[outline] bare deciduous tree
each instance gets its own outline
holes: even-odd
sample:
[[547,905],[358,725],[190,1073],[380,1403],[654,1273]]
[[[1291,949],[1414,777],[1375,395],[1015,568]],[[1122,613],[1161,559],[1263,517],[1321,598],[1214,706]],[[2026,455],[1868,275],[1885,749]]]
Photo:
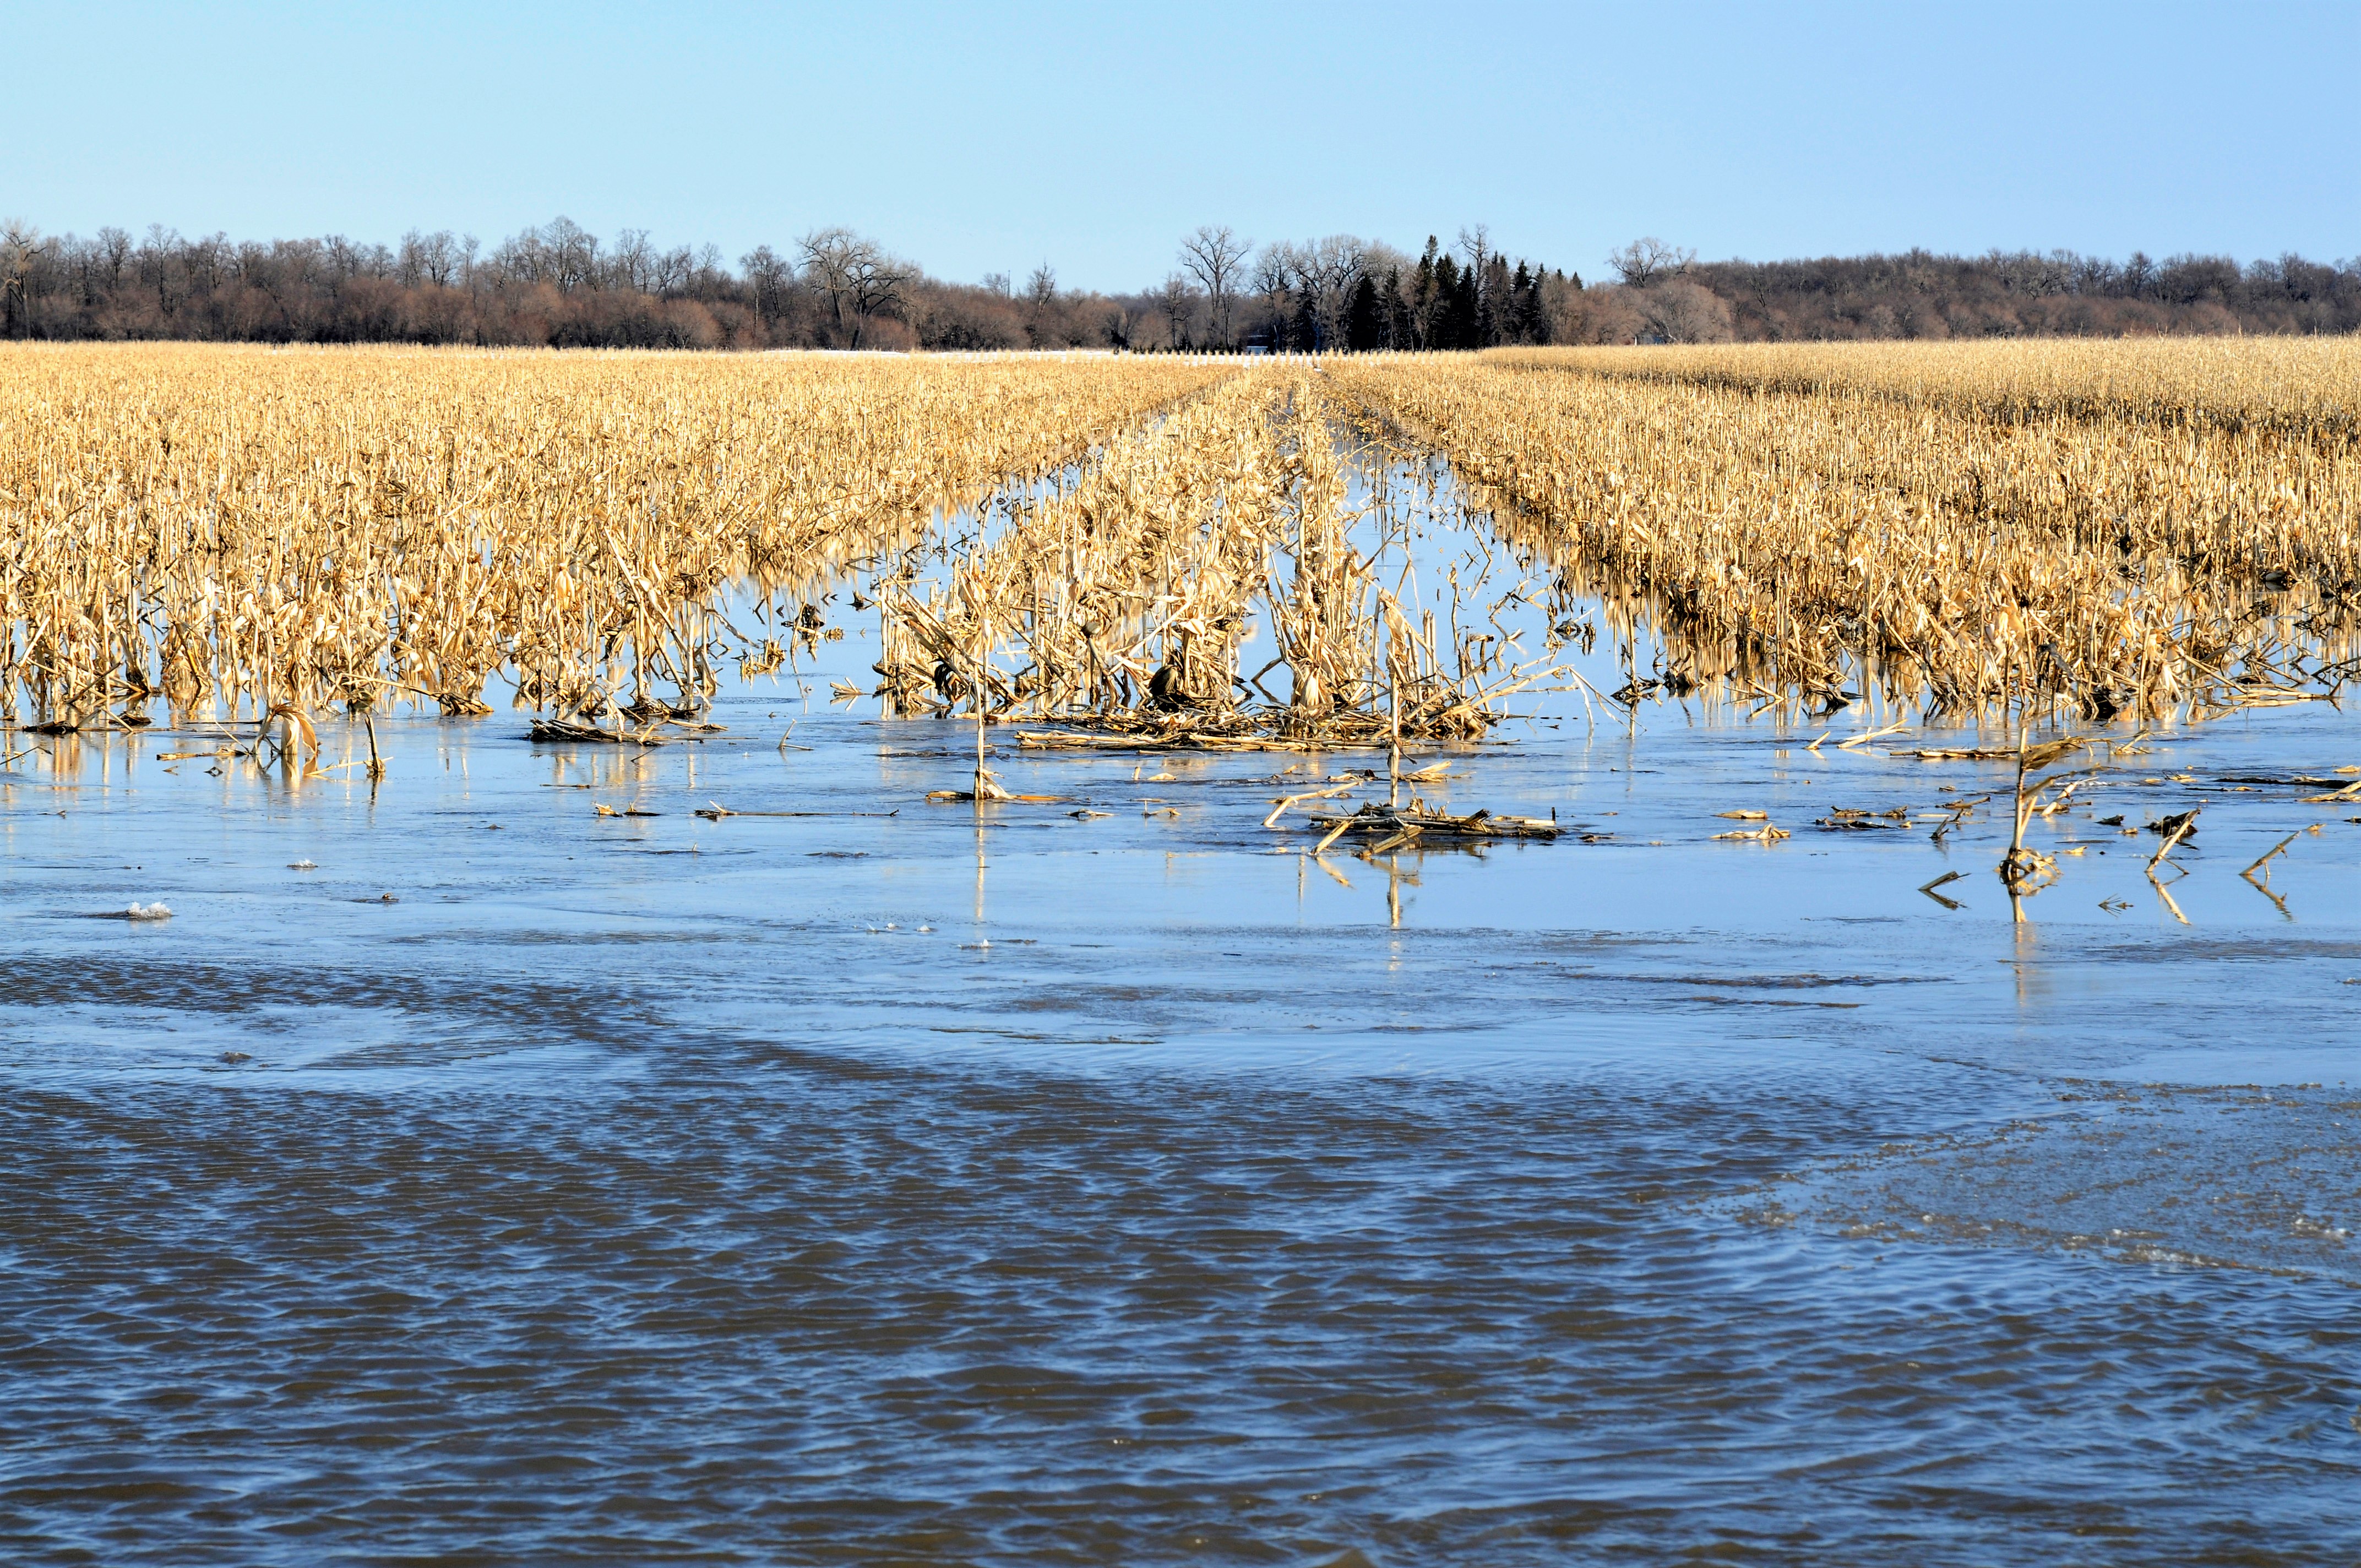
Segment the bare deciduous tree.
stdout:
[[1189,347],[1189,326],[1197,296],[1182,275],[1177,272],[1168,275],[1159,298],[1159,303],[1166,319],[1168,344],[1175,349]]
[[1345,320],[1354,289],[1368,270],[1369,246],[1354,235],[1334,235],[1294,249],[1292,257],[1297,286],[1310,295],[1320,335],[1318,345],[1324,348],[1342,345],[1345,335]]
[[788,266],[766,244],[742,257],[741,263],[752,291],[758,331],[763,330],[780,313],[781,297],[790,272]]
[[1054,319],[1058,302],[1058,290],[1054,269],[1046,259],[1030,275],[1024,297],[1026,329],[1032,346],[1038,348],[1050,345],[1056,338]]
[[619,231],[611,252],[614,272],[624,287],[642,292],[650,291],[653,252],[648,230],[626,227]]
[[1610,253],[1607,259],[1627,285],[1642,289],[1662,279],[1684,275],[1695,258],[1696,251],[1675,247],[1654,236],[1645,236]]
[[1495,340],[1494,317],[1499,305],[1490,276],[1497,255],[1489,245],[1488,225],[1479,223],[1471,227],[1462,226],[1457,236],[1458,247],[1466,259],[1466,275],[1475,294],[1477,341],[1487,344]]
[[1466,259],[1467,271],[1476,278],[1479,288],[1494,253],[1490,247],[1488,225],[1479,223],[1471,227],[1464,226],[1458,232],[1458,248]]
[[[841,230],[811,270],[793,246],[752,252],[730,270],[713,247],[653,247],[631,229],[604,247],[562,220],[485,246],[472,236],[414,229],[393,247],[335,236],[237,242],[151,226],[142,237],[108,226],[85,238],[10,225],[0,256],[0,326],[19,337],[366,341],[637,346],[902,345],[972,348],[1098,344],[1207,346],[1267,331],[1274,345],[1475,347],[1493,343],[1903,337],[2108,335],[2133,333],[2347,333],[2361,329],[2361,259],[2322,265],[2293,255],[2243,265],[2224,256],[2132,257],[2124,262],[2059,252],[1940,256],[1927,252],[1779,262],[1703,261],[1653,236],[1618,252],[1610,284],[1586,290],[1580,278],[1508,264],[1482,229],[1470,226],[1446,256],[1432,238],[1422,258],[1366,244],[1352,280],[1356,243],[1345,236],[1272,248],[1267,314],[1257,306],[1255,260],[1228,231],[1209,228],[1195,241],[1212,268],[1179,266],[1145,292],[1111,297],[1061,286],[1045,309],[1005,274],[969,287],[928,279]],[[1224,311],[1216,320],[1193,276],[1218,270]]]
[[1273,321],[1283,323],[1288,315],[1289,298],[1293,289],[1296,258],[1294,246],[1286,242],[1273,242],[1264,247],[1256,259],[1252,279],[1253,291],[1262,297],[1264,308]]
[[403,236],[397,255],[396,275],[406,286],[414,287],[422,283],[441,287],[450,286],[461,269],[460,246],[449,231],[438,231],[431,235],[413,230]]
[[1213,314],[1213,330],[1221,347],[1231,347],[1231,312],[1236,284],[1250,245],[1225,225],[1202,225],[1182,241],[1179,256],[1183,266],[1207,293]]
[[25,314],[26,280],[35,260],[46,246],[38,227],[22,218],[0,219],[0,334],[15,336],[20,317]]
[[859,348],[862,334],[871,317],[900,301],[902,290],[916,270],[891,258],[875,243],[839,225],[810,232],[797,241],[807,278],[829,299],[832,321],[840,331],[846,328],[848,308],[851,313],[850,346]]
[[1727,342],[1732,337],[1732,315],[1729,304],[1710,291],[1684,278],[1660,278],[1653,286],[1639,293],[1636,304],[1648,334],[1670,344]]
[[97,247],[108,272],[110,286],[119,285],[126,262],[131,252],[132,241],[128,233],[118,226],[102,226],[97,233]]
[[595,283],[598,240],[561,214],[545,230],[543,236],[549,251],[552,278],[563,293]]

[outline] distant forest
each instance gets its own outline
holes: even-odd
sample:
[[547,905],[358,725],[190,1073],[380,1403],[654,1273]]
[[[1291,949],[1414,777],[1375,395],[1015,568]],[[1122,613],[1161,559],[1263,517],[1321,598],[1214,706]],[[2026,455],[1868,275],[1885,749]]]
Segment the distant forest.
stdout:
[[1482,347],[1506,344],[2340,333],[2361,329],[2361,259],[2320,264],[2291,255],[2242,265],[2226,256],[2107,260],[2064,252],[1940,256],[1925,252],[1773,262],[1708,261],[1652,237],[1614,251],[1598,280],[1499,251],[1484,227],[1463,229],[1449,247],[1430,236],[1418,255],[1348,236],[1255,246],[1225,227],[1205,226],[1183,239],[1163,283],[1132,295],[1064,289],[1046,262],[1018,286],[1003,275],[967,284],[939,280],[846,228],[817,229],[782,250],[762,246],[728,264],[715,246],[663,247],[637,229],[601,239],[562,216],[486,247],[473,236],[412,232],[392,247],[340,237],[236,243],[221,235],[192,239],[161,228],[49,236],[23,222],[0,223],[0,337],[50,340],[126,339],[711,348],[1345,350]]

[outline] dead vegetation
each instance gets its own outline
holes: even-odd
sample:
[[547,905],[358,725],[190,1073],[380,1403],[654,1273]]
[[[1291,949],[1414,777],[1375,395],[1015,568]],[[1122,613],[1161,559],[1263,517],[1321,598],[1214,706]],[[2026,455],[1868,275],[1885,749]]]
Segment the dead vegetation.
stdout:
[[1937,343],[1798,343],[1696,345],[1668,353],[1652,346],[1495,350],[1486,359],[1522,368],[1574,368],[1591,375],[1730,389],[1895,402],[1960,418],[2012,423],[2134,423],[2195,432],[2262,433],[2326,447],[2361,443],[2361,345],[2349,336],[1991,340]]
[[1459,634],[1456,597],[1446,621],[1419,605],[1414,580],[1388,574],[1401,564],[1374,505],[1350,505],[1335,409],[1307,371],[1266,369],[1248,374],[1112,444],[1075,484],[1041,498],[1010,497],[972,538],[947,542],[939,575],[916,552],[875,586],[885,617],[877,694],[895,714],[968,714],[982,723],[1028,718],[1061,727],[1024,731],[1027,747],[1235,750],[1442,743],[1479,740],[1502,718],[1502,700],[1547,678],[1553,666],[1496,637]]
[[[1650,350],[1355,359],[1332,372],[1340,392],[1451,464],[1492,506],[1499,532],[1554,564],[1568,591],[1598,597],[1620,635],[1652,623],[1667,651],[1652,681],[1681,681],[1717,696],[1830,713],[1871,688],[1962,718],[1994,713],[2105,718],[2321,700],[2355,677],[2361,616],[2361,449],[2351,434],[2357,355],[2349,345],[2296,356],[2318,383],[2290,390],[2270,375],[2290,351],[2278,345],[2152,360],[2129,345],[2081,351],[2073,375],[2005,379],[2055,351],[2046,344],[1989,351],[1914,391],[1913,366],[1952,363],[1917,346],[1841,362],[1858,374],[1746,373],[1752,351]],[[2136,387],[2108,387],[2108,353]]]
[[[1364,358],[1238,374],[1192,402],[1222,372],[1175,361],[917,361],[19,345],[0,356],[0,719],[55,731],[138,726],[159,697],[179,723],[411,703],[478,715],[495,676],[551,722],[630,736],[699,712],[733,656],[741,675],[770,672],[827,637],[826,585],[869,563],[885,614],[877,691],[891,711],[1051,720],[1151,745],[1383,744],[1479,739],[1550,663],[1435,613],[1392,578],[1367,506],[1352,506],[1334,429],[1347,419],[1448,458],[1500,538],[1548,568],[1556,604],[1595,597],[1625,649],[1653,630],[1665,652],[1617,691],[1624,705],[1693,693],[1833,714],[1872,687],[1961,718],[1996,710],[2102,718],[2318,700],[2361,673],[2361,450],[2354,437],[2356,351],[2278,343],[2242,345],[1663,350]],[[962,539],[927,539],[933,520],[978,509],[981,525]],[[1588,646],[1587,618],[1551,633]]]
[[[542,740],[652,747],[698,737],[725,668],[763,675],[841,634],[826,607],[858,572],[882,617],[873,695],[894,715],[957,717],[976,726],[974,784],[930,799],[1074,804],[1011,791],[986,766],[988,727],[1013,723],[1027,752],[1383,750],[1387,801],[1339,805],[1349,784],[1282,799],[1277,812],[1364,853],[1560,836],[1555,822],[1404,802],[1404,749],[1481,742],[1523,693],[1575,680],[1557,656],[1609,630],[1623,667],[1609,709],[1691,696],[1824,720],[1879,696],[1959,719],[2001,717],[2013,745],[1896,746],[1894,758],[2015,761],[2015,821],[1999,875],[2019,900],[2059,874],[2026,835],[2089,783],[2078,737],[2029,740],[2039,728],[2330,700],[2361,673],[2361,350],[2273,345],[1631,351],[1362,358],[1229,370],[1164,360],[883,360],[79,347],[0,350],[0,721],[53,734],[146,725],[154,704],[232,742],[217,752],[318,770],[322,709],[368,717],[394,702],[475,716],[501,680]],[[1459,560],[1422,587],[1405,519],[1436,506],[1440,455],[1463,490]],[[1894,832],[1909,816],[1828,807],[1821,832]],[[1790,834],[1755,811],[1715,839],[1767,847]],[[2155,825],[2159,892],[2194,814]],[[1528,650],[1502,614],[1538,614],[1545,647]],[[1939,844],[1977,803],[1955,802],[1932,835]],[[1833,742],[1857,755],[1900,723]]]
[[[1007,483],[1059,468],[1223,372],[1181,361],[906,360],[401,350],[260,350],[162,345],[0,348],[0,721],[65,730],[137,725],[159,697],[181,724],[414,702],[454,715],[488,713],[487,683],[505,675],[519,705],[562,721],[606,717],[637,735],[705,707],[732,651],[752,673],[825,635],[817,601],[829,578],[920,537],[937,514],[970,506]],[[734,626],[723,609],[725,585],[756,586],[751,626]]]

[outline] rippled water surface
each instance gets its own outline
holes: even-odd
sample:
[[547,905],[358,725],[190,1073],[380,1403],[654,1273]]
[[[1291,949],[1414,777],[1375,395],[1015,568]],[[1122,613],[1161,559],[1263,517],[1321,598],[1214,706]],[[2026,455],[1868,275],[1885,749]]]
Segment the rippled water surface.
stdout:
[[[2149,736],[2080,807],[2034,829],[2066,871],[2016,922],[1993,873],[2006,824],[1988,807],[1938,845],[1923,814],[2006,781],[2004,763],[1925,762],[1757,725],[1649,707],[1633,731],[1561,707],[1467,758],[1429,797],[1559,818],[1592,839],[1364,862],[1261,823],[1274,797],[1368,759],[1203,758],[996,756],[1011,787],[1060,800],[977,808],[923,798],[968,782],[973,730],[818,711],[827,679],[872,657],[856,636],[820,674],[730,695],[722,738],[641,755],[528,744],[521,718],[379,720],[390,775],[293,784],[239,762],[159,761],[188,736],[39,740],[0,786],[0,1556],[26,1563],[1456,1562],[2330,1563],[2361,1550],[2361,1297],[2357,1297],[2361,807],[2302,803],[2316,787],[2231,782],[2361,763],[2349,722],[2307,707]],[[2146,820],[2206,802],[2169,907],[2144,876]],[[1790,840],[1716,842],[1729,809],[1767,810]],[[1834,808],[1922,813],[1906,830],[1818,829]],[[2289,832],[2265,894],[2236,872]],[[105,917],[160,899],[169,921]]]

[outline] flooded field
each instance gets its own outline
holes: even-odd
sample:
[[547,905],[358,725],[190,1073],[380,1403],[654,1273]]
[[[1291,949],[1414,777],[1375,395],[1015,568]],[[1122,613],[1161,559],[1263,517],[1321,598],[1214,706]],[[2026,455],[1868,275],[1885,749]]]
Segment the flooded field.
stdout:
[[[70,720],[0,731],[0,1557],[25,1563],[2322,1562],[2361,1551],[2361,743],[2331,699],[2356,678],[2350,538],[2299,510],[2352,478],[2241,425],[2217,441],[2245,477],[2291,474],[2268,551],[2125,475],[2155,466],[2135,422],[2094,445],[2136,508],[2096,527],[2051,429],[1962,423],[1938,462],[1884,403],[1712,403],[1725,441],[1678,390],[1419,362],[1358,378],[1566,513],[1466,510],[1450,473],[1300,368],[687,366],[637,383],[626,361],[568,363],[565,397],[487,361],[323,362],[374,400],[373,446],[249,474],[247,507],[160,576],[78,574],[87,541],[21,576],[49,596],[6,650],[22,710]],[[215,365],[222,426],[266,423],[300,455],[335,434],[325,373]],[[1730,499],[1706,525],[1668,484],[1583,500],[1608,455],[1676,477],[1700,452],[1722,461]],[[214,496],[192,444],[122,437],[151,488]],[[484,435],[489,419],[570,454],[573,502]],[[451,400],[442,454],[418,433],[420,388]],[[162,559],[127,508],[119,563]],[[112,507],[103,466],[55,466]]]
[[[2005,762],[1931,762],[1841,740],[1656,704],[1594,728],[1564,693],[1420,793],[1565,823],[1556,841],[1356,859],[1271,811],[1273,799],[1373,762],[1369,752],[1176,757],[1026,752],[997,725],[991,766],[1027,802],[930,804],[973,772],[972,726],[828,710],[827,683],[864,670],[874,641],[859,629],[809,667],[730,689],[711,739],[653,749],[531,744],[522,718],[379,719],[387,774],[289,783],[181,734],[14,740],[4,807],[7,1225],[0,1541],[23,1562],[1556,1561],[1704,1552],[1867,1561],[2316,1562],[2349,1552],[2361,1380],[2354,1315],[2361,807],[2301,803],[2316,787],[2230,782],[2349,766],[2350,730],[2323,704],[2156,732],[2032,838],[2067,868],[2015,920],[1993,868],[2007,839]],[[2138,825],[2203,801],[2202,827],[2161,898]],[[1759,809],[1792,839],[1717,841]],[[1948,801],[2004,791],[1936,843]],[[2264,890],[2237,872],[2291,831]],[[327,728],[326,757],[367,756],[360,730]]]

